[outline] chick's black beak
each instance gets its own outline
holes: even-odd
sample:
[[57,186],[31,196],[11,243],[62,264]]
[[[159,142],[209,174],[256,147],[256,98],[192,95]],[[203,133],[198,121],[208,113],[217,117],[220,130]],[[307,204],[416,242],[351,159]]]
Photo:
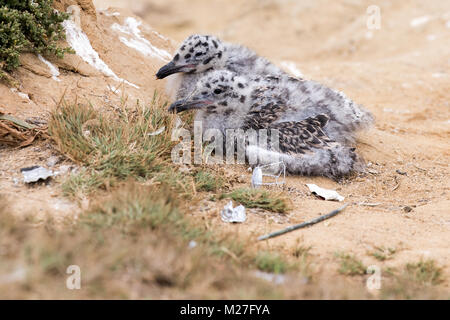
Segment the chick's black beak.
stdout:
[[181,71],[185,66],[183,65],[178,66],[172,61],[167,64],[159,69],[159,70],[156,74],[157,79],[162,79],[170,75]]
[[206,100],[202,100],[188,101],[183,99],[175,102],[171,104],[168,110],[170,112],[178,113],[181,112],[194,109],[199,109],[205,106],[212,104],[212,101]]

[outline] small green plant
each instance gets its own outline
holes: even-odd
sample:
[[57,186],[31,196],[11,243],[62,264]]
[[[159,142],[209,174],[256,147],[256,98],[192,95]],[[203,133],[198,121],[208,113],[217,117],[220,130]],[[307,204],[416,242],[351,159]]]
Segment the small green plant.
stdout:
[[301,243],[298,239],[294,248],[293,247],[292,255],[296,258],[296,262],[297,268],[303,276],[307,279],[311,279],[312,277],[312,267],[310,254],[311,246],[306,246],[301,244]]
[[377,247],[376,247],[374,251],[370,253],[374,258],[380,261],[383,261],[391,259],[396,252],[396,249],[391,248]]
[[66,53],[73,52],[71,48],[63,48],[58,45],[58,41],[65,38],[64,28],[60,23],[69,18],[68,14],[55,11],[52,7],[53,0],[35,0],[31,1],[13,0],[7,0],[1,2],[0,11],[0,78],[6,78],[4,71],[11,71],[18,67],[20,54],[25,51],[39,53],[55,55],[60,58]]
[[381,298],[386,299],[436,299],[441,296],[448,298],[448,294],[442,294],[446,291],[439,287],[438,285],[443,282],[442,275],[442,269],[436,265],[434,260],[419,261],[419,262],[406,264],[403,268],[394,269],[390,268],[383,270],[383,274],[386,279],[381,292]]
[[185,222],[177,207],[177,201],[170,191],[161,190],[157,192],[132,184],[122,189],[120,195],[116,193],[115,198],[95,206],[80,217],[80,222],[95,229],[118,228],[123,231],[138,228],[147,228],[154,229],[169,226],[175,230],[183,229]]
[[341,253],[337,253],[336,256],[339,259],[340,263],[340,268],[338,269],[339,273],[346,275],[354,276],[355,275],[363,275],[366,273],[366,269],[367,269],[365,265],[353,255],[349,254]]
[[312,247],[310,246],[305,246],[300,244],[300,242],[297,242],[295,247],[293,248],[292,255],[297,258],[308,257],[309,255],[309,251],[310,251]]
[[193,192],[194,179],[191,175],[180,172],[166,168],[166,169],[159,173],[155,174],[154,180],[162,184],[167,185],[177,192],[179,196],[188,199],[192,198]]
[[407,274],[407,276],[415,281],[420,284],[427,284],[436,285],[442,282],[442,270],[436,264],[434,260],[428,260],[424,261],[420,261],[417,263],[409,263],[405,266],[405,270]]
[[285,273],[289,268],[288,263],[284,260],[277,254],[269,252],[260,252],[255,258],[256,267],[262,271],[279,274]]
[[280,193],[272,193],[266,190],[262,189],[239,188],[227,194],[222,194],[220,197],[221,199],[226,198],[230,198],[243,205],[248,208],[259,208],[273,212],[286,213],[291,209],[290,203],[288,199]]
[[65,196],[76,196],[81,197],[101,187],[107,185],[111,185],[106,180],[106,179],[101,172],[98,172],[93,169],[81,168],[79,172],[71,175],[62,183],[62,191]]
[[195,174],[194,179],[195,177],[196,186],[198,191],[214,192],[221,188],[223,185],[223,180],[219,177],[216,176],[208,171],[200,170]]

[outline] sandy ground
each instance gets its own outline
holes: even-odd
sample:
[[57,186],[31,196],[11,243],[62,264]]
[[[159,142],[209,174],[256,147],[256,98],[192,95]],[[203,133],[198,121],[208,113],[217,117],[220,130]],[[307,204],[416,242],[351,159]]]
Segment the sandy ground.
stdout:
[[[345,202],[355,203],[342,214],[326,223],[272,240],[259,246],[272,246],[287,252],[301,239],[323,263],[324,269],[336,270],[333,257],[336,251],[353,252],[368,265],[381,263],[368,255],[376,247],[395,248],[397,252],[392,259],[383,263],[383,267],[394,267],[425,258],[435,259],[450,274],[450,199],[449,195],[450,115],[450,4],[442,1],[404,1],[400,2],[376,1],[381,10],[381,29],[367,29],[367,9],[374,1],[347,1],[340,3],[328,1],[235,1],[231,3],[222,1],[181,0],[169,1],[134,1],[130,8],[156,29],[173,39],[181,41],[191,33],[213,33],[228,41],[244,44],[283,67],[291,61],[306,78],[316,80],[342,91],[375,114],[376,123],[373,129],[361,134],[357,149],[369,165],[367,174],[339,184],[323,178],[288,177],[287,186],[298,191],[291,193],[294,209],[287,220],[249,214],[249,220],[245,225],[224,227],[256,236],[291,224],[308,220],[338,207],[337,203],[321,201],[309,195],[304,183],[315,183],[323,187],[337,190],[346,197]],[[223,228],[216,206],[206,213],[213,223]],[[97,7],[116,6],[130,6],[126,1],[97,1]],[[360,203],[378,204],[372,208]],[[250,175],[242,170],[248,181]]]
[[[382,267],[402,267],[405,263],[431,258],[444,268],[445,279],[444,288],[450,289],[450,181],[449,177],[450,139],[450,3],[443,1],[377,1],[381,11],[381,29],[369,30],[366,25],[368,17],[366,10],[374,1],[276,1],[272,0],[260,1],[175,0],[133,1],[95,0],[98,9],[114,6],[130,10],[159,32],[175,41],[157,40],[168,50],[191,33],[209,33],[247,46],[281,66],[294,65],[304,76],[340,90],[372,112],[376,120],[374,128],[361,134],[356,148],[368,164],[367,173],[339,183],[324,178],[288,177],[287,181],[294,208],[286,217],[249,210],[247,223],[240,225],[225,225],[220,221],[219,210],[226,202],[204,203],[202,210],[190,213],[225,231],[256,236],[313,218],[339,207],[339,203],[320,200],[309,194],[305,182],[336,190],[345,197],[345,203],[353,203],[342,214],[324,223],[255,245],[259,248],[271,247],[287,253],[299,242],[310,247],[316,263],[333,278],[337,271],[336,252],[353,253],[367,265],[378,265]],[[18,151],[0,150],[0,190],[21,201],[16,207],[54,209],[49,194],[65,205],[73,206],[58,195],[57,182],[31,190],[20,184],[14,184],[14,178],[20,178],[19,168],[33,164],[44,164],[52,151],[43,144]],[[104,40],[91,40],[101,56],[108,57],[110,64],[128,80],[141,86],[142,90],[127,89],[132,98],[150,93],[156,87],[161,88],[164,82],[154,80],[153,74],[164,62],[153,59],[134,69],[128,59],[143,60],[111,38]],[[38,112],[43,116],[55,105],[40,102],[36,97],[36,107],[18,105],[14,110],[17,115],[31,116]],[[393,248],[397,251],[390,261],[378,262],[370,254],[377,247]],[[111,9],[121,13],[120,17],[97,15],[100,25],[123,20],[124,11]],[[88,88],[96,81],[108,81],[103,77],[81,77],[81,87]],[[21,70],[26,88],[31,88],[32,74]],[[250,173],[240,166],[233,170],[250,182]],[[113,99],[115,93],[103,92],[100,100]],[[107,43],[114,43],[114,49],[107,48]],[[110,53],[120,49],[122,55]],[[54,100],[61,94],[55,91]],[[157,38],[148,31],[147,36]]]

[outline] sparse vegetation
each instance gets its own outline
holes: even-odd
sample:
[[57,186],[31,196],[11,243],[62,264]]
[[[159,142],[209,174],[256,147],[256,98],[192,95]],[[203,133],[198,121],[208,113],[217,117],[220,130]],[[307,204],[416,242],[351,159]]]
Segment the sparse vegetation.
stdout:
[[442,280],[442,273],[441,269],[436,264],[434,260],[428,260],[424,261],[422,260],[417,263],[408,263],[405,268],[408,277],[420,284],[433,285],[439,284]]
[[204,170],[200,170],[194,175],[197,188],[197,190],[201,191],[205,191],[209,192],[214,191],[214,192],[220,189],[223,185],[223,180],[219,177],[209,172]]
[[353,276],[356,275],[363,275],[366,273],[366,269],[367,269],[365,265],[353,255],[344,253],[337,253],[336,256],[338,258],[340,262],[340,266],[338,270],[341,274]]
[[61,24],[63,21],[69,18],[68,14],[55,11],[52,7],[53,0],[37,0],[31,1],[10,0],[1,2],[0,11],[0,79],[9,79],[4,71],[11,71],[18,67],[20,63],[19,58],[21,53],[25,51],[46,54],[52,54],[61,57],[68,52],[72,52],[72,49],[58,46],[58,41],[65,38],[64,30]]
[[381,297],[387,299],[433,299],[442,298],[446,299],[450,298],[450,295],[437,286],[443,282],[442,273],[442,269],[436,265],[435,260],[420,260],[419,262],[406,264],[402,269],[393,269],[389,268],[383,271],[384,279],[384,284],[381,293]]
[[191,174],[179,172],[174,168],[166,167],[165,169],[158,173],[154,177],[154,181],[160,184],[167,185],[177,192],[179,196],[185,199],[191,199],[193,195],[195,186],[195,182]]
[[297,241],[296,245],[293,249],[292,254],[297,260],[296,261],[297,267],[299,271],[304,277],[308,279],[312,279],[312,268],[311,263],[310,250],[313,248],[310,246],[306,246],[302,245],[300,241]]
[[297,241],[296,244],[297,245],[293,248],[292,255],[297,258],[305,257],[309,256],[309,251],[310,251],[312,247],[310,246],[305,246],[300,243],[300,241]]
[[60,151],[69,158],[85,167],[81,172],[71,177],[64,185],[64,189],[67,195],[88,194],[101,186],[105,189],[129,178],[141,179],[149,179],[154,177],[158,174],[171,174],[167,168],[172,144],[169,129],[158,135],[149,135],[162,127],[171,128],[172,118],[165,110],[165,104],[160,100],[155,92],[154,98],[149,107],[138,106],[130,110],[123,108],[119,115],[102,114],[91,106],[62,103],[52,114],[49,123],[49,134],[56,143]]
[[270,211],[274,212],[283,213],[287,213],[291,208],[290,200],[281,193],[276,193],[261,189],[241,188],[234,190],[230,193],[222,194],[220,198],[230,198],[248,208],[259,208]]
[[[269,252],[253,255],[240,240],[227,236],[217,236],[204,228],[197,226],[182,214],[182,203],[172,191],[154,187],[148,187],[133,183],[129,183],[105,197],[99,198],[87,211],[82,213],[76,221],[70,221],[57,229],[53,220],[44,221],[44,227],[31,227],[39,221],[27,221],[19,220],[8,213],[6,207],[0,208],[0,246],[5,249],[0,252],[0,272],[2,276],[0,286],[1,297],[22,298],[32,290],[40,298],[73,298],[77,297],[92,298],[113,298],[160,297],[162,293],[173,294],[177,297],[186,297],[184,292],[198,292],[198,297],[233,297],[238,293],[244,297],[263,298],[282,297],[271,284],[262,282],[251,275],[255,267],[269,272],[282,273],[291,268],[281,256]],[[79,265],[82,272],[82,290],[65,290],[66,270],[69,265]],[[198,245],[189,249],[189,243],[194,239]],[[11,282],[21,284],[7,290]]]
[[370,253],[374,258],[380,261],[383,261],[391,259],[396,252],[396,249],[392,248],[376,247],[374,251]]
[[285,273],[291,267],[285,260],[281,258],[279,254],[268,252],[261,252],[256,256],[255,260],[257,268],[262,271],[274,273],[279,274]]
[[98,204],[82,215],[79,219],[82,224],[97,230],[112,228],[117,229],[127,234],[136,230],[136,228],[149,229],[160,229],[164,227],[169,227],[175,232],[186,228],[184,219],[177,206],[177,198],[168,190],[161,189],[157,191],[152,188],[146,188],[132,184],[126,187],[121,188],[121,192],[116,192],[115,199],[108,199],[108,201]]

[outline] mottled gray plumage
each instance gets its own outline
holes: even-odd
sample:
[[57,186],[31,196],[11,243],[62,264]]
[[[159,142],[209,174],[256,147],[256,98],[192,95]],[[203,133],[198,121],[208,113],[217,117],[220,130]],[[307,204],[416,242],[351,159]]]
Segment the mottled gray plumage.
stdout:
[[281,121],[286,113],[292,108],[286,96],[276,94],[272,96],[260,93],[267,92],[266,83],[262,81],[251,80],[228,71],[222,70],[209,73],[199,80],[195,88],[187,97],[172,104],[169,110],[179,112],[196,109],[195,121],[201,121],[203,125],[203,130],[214,129],[220,130],[225,138],[227,129],[235,129],[252,130],[267,129],[269,136],[274,129],[279,135],[279,150],[266,146],[251,145],[246,148],[247,157],[253,157],[258,154],[258,160],[260,164],[272,163],[277,159],[283,160],[287,167],[288,172],[307,175],[322,175],[335,178],[349,173],[354,169],[357,159],[354,149],[333,140],[325,131],[329,123],[330,117],[325,114],[319,114],[297,121]]
[[263,112],[278,100],[284,101],[284,105],[276,107],[280,109],[274,113],[275,117],[272,121],[275,122],[297,121],[315,116],[319,114],[326,114],[329,118],[329,122],[325,129],[325,133],[332,139],[342,143],[349,144],[354,143],[358,131],[368,127],[373,123],[373,117],[370,112],[358,105],[348,98],[341,92],[328,88],[316,82],[281,76],[275,76],[271,75],[266,77],[256,76],[250,76],[250,81],[261,83],[253,93],[252,99],[259,99],[258,106],[254,108],[254,112]]
[[215,70],[228,70],[255,82],[260,82],[259,91],[254,92],[263,103],[265,108],[275,100],[282,99],[288,106],[273,122],[298,121],[321,114],[326,114],[330,119],[329,123],[324,130],[329,137],[337,141],[348,144],[354,142],[358,131],[371,125],[374,117],[366,110],[341,93],[316,82],[292,77],[268,61],[249,49],[242,46],[224,42],[213,36],[192,35],[185,40],[177,51],[172,62],[162,68],[157,75],[159,79],[176,72],[169,80],[168,87],[172,88],[172,98],[181,99],[193,90],[201,77]]
[[250,74],[259,75],[284,75],[289,76],[285,72],[251,50],[243,46],[235,44],[224,42],[214,36],[208,35],[192,35],[185,39],[175,53],[173,60],[169,64],[169,69],[165,66],[158,71],[157,76],[160,79],[175,73],[177,74],[169,79],[167,86],[168,92],[173,99],[180,99],[184,97],[194,89],[197,82],[206,72],[225,69],[236,73],[240,75]]

